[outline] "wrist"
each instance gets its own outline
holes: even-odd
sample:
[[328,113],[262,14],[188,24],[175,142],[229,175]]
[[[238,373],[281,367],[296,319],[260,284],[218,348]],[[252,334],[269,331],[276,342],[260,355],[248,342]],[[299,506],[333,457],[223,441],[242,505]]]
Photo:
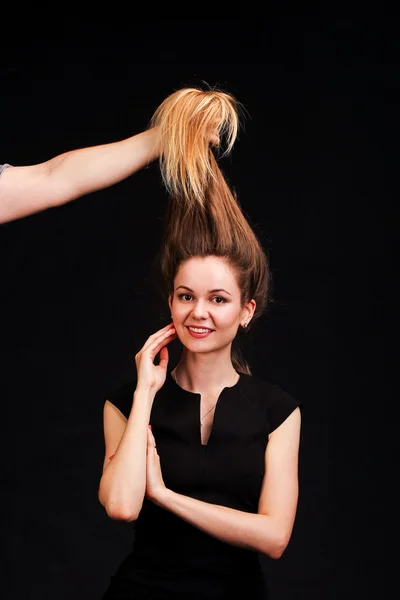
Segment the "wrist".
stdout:
[[172,491],[164,486],[161,486],[156,492],[150,500],[159,507],[167,510],[173,493]]
[[160,157],[161,150],[161,142],[160,135],[158,127],[154,126],[147,130],[146,130],[145,134],[146,134],[149,146],[149,160],[152,161]]
[[140,399],[153,400],[155,396],[156,392],[155,388],[147,384],[138,384],[134,392],[134,400],[139,400],[140,402]]

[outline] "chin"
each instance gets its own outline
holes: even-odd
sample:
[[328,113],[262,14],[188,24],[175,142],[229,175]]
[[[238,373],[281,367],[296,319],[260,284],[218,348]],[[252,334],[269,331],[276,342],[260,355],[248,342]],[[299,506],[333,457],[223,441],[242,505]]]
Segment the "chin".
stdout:
[[207,353],[216,353],[225,350],[231,343],[231,339],[224,343],[215,343],[215,341],[212,343],[202,340],[188,340],[186,339],[182,342],[188,351],[198,354]]

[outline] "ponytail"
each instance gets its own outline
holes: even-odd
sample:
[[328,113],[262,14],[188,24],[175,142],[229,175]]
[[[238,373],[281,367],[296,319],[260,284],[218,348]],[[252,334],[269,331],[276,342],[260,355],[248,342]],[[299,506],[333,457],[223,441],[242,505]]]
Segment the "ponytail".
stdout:
[[[210,143],[213,133],[226,143],[225,155],[229,154],[237,137],[239,125],[239,102],[231,95],[221,91],[186,88],[169,95],[154,113],[150,124],[159,128],[161,143],[160,167],[164,184],[169,194],[169,201],[161,257],[161,273],[167,296],[172,292],[174,279],[180,265],[191,257],[212,255],[221,257],[229,263],[236,273],[243,303],[255,299],[256,307],[252,322],[264,311],[267,301],[269,278],[268,261],[260,243],[241,210],[238,202],[226,181],[218,165]],[[232,349],[232,362],[237,371],[250,374],[249,367],[234,343]]]

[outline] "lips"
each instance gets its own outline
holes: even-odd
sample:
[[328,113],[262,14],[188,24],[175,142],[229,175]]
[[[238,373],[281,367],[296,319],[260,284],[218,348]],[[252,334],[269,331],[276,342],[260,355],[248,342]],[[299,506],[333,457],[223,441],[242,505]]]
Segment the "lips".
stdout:
[[213,330],[208,328],[195,326],[187,326],[188,331],[191,336],[196,338],[198,339],[207,337],[213,333]]

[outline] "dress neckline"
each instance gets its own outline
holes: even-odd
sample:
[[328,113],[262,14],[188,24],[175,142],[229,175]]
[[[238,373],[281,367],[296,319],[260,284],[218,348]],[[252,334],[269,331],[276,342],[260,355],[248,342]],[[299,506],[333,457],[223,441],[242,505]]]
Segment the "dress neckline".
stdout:
[[167,370],[166,386],[171,396],[178,395],[182,401],[196,407],[195,420],[196,418],[196,434],[197,442],[205,452],[210,444],[214,443],[216,432],[218,429],[221,409],[226,405],[226,401],[233,399],[241,392],[244,392],[246,388],[245,383],[249,376],[238,372],[239,377],[234,385],[224,387],[219,394],[215,405],[215,409],[213,421],[210,433],[207,442],[203,445],[200,421],[201,397],[200,393],[188,391],[181,387],[175,380],[172,375],[172,369]]
[[[187,390],[179,385],[175,379],[172,374],[172,369],[167,371],[167,380],[169,384],[176,388],[180,391],[186,394],[200,398],[202,394],[198,392],[194,392]],[[231,386],[226,386],[220,390],[219,398],[221,394],[227,390],[235,390],[240,387],[241,382],[244,375],[238,372],[239,377],[235,384]]]

